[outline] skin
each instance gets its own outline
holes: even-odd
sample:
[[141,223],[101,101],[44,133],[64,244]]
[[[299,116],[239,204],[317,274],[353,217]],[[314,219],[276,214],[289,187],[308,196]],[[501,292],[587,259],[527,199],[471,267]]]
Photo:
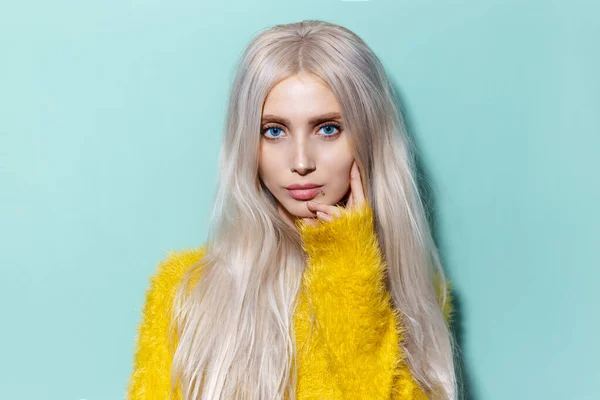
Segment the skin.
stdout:
[[[289,225],[295,228],[295,221],[299,218],[312,225],[316,225],[316,220],[330,221],[340,216],[337,205],[347,197],[346,208],[352,208],[364,202],[365,198],[358,168],[353,156],[349,136],[344,130],[341,108],[334,94],[326,83],[314,75],[302,73],[287,78],[275,85],[266,97],[262,112],[259,175],[264,184],[276,199],[278,212]],[[325,195],[319,194],[310,201],[293,199],[286,189],[290,184],[318,183]],[[310,120],[330,113],[330,115],[317,121]]]

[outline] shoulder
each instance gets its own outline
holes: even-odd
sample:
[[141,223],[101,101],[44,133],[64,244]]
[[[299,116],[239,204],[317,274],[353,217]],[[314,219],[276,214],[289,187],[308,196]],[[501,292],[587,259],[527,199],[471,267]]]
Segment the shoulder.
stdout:
[[171,301],[176,289],[187,271],[204,256],[206,249],[205,244],[198,247],[169,251],[164,259],[159,262],[154,273],[150,278],[150,285],[146,292],[147,302],[158,305],[163,305]]
[[170,386],[169,375],[169,369],[174,349],[170,340],[169,333],[171,325],[171,307],[177,287],[187,271],[205,255],[205,245],[194,249],[173,250],[167,253],[166,257],[159,263],[150,279],[150,284],[145,293],[145,303],[143,307],[142,319],[138,326],[133,369],[128,386],[127,399],[156,398],[167,398]]
[[189,268],[203,257],[206,250],[205,246],[199,246],[201,247],[169,251],[164,259],[160,261],[152,278],[152,282],[159,284],[166,284],[178,281]]

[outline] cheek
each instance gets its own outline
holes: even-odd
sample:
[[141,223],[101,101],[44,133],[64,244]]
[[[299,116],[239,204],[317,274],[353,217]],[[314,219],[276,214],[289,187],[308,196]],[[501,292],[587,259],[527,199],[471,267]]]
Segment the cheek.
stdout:
[[259,174],[265,183],[269,182],[277,170],[279,169],[278,164],[278,159],[275,153],[267,149],[263,148],[260,153],[259,166]]
[[330,189],[341,195],[350,187],[350,173],[353,159],[339,159],[339,158],[323,164],[326,171],[326,180]]
[[350,187],[350,174],[351,166],[346,166],[348,167],[344,168],[338,172],[337,180],[339,183],[339,187],[344,190],[345,190]]
[[331,178],[335,178],[341,181],[349,181],[351,167],[354,160],[353,156],[347,145],[343,145],[331,150],[322,152],[321,163],[323,167],[327,170],[327,175]]

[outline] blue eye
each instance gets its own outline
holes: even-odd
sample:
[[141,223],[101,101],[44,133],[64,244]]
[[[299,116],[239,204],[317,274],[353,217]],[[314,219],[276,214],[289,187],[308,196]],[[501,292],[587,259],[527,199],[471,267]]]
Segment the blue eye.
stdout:
[[327,134],[323,136],[331,136],[335,135],[340,128],[339,125],[335,124],[330,124],[322,126],[321,130],[325,133]]
[[[264,133],[268,132],[272,130],[278,131],[280,133],[282,132],[281,128],[275,127],[269,127],[264,130]],[[271,135],[275,138],[279,137],[279,135]]]

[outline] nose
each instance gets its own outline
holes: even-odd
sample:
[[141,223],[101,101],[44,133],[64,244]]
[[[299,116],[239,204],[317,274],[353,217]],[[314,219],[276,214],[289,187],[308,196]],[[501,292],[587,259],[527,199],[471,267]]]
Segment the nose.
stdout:
[[301,175],[305,175],[311,172],[316,168],[315,166],[313,150],[305,135],[298,135],[294,138],[294,142],[292,148],[291,167],[291,171]]

